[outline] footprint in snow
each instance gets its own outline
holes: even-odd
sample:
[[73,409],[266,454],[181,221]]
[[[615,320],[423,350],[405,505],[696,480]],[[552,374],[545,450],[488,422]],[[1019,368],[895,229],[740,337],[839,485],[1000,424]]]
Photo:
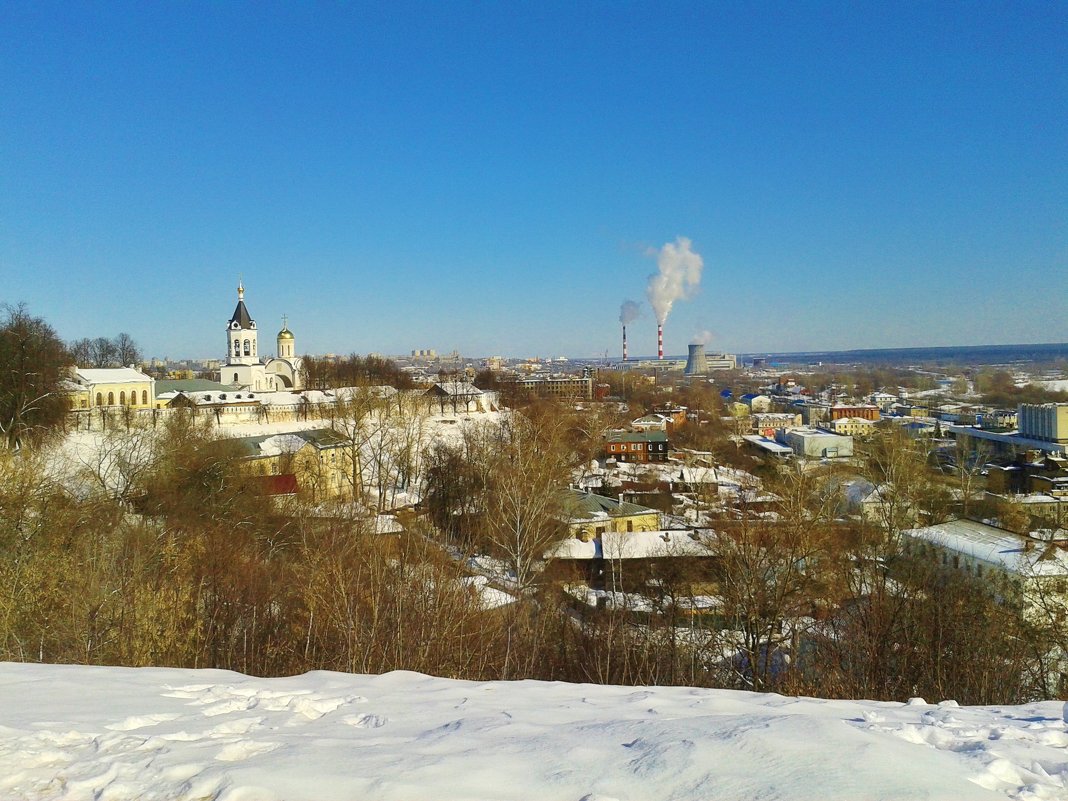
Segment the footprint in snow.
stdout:
[[342,722],[357,728],[378,728],[386,724],[388,720],[386,717],[373,714],[359,714],[361,715],[349,716],[342,718]]

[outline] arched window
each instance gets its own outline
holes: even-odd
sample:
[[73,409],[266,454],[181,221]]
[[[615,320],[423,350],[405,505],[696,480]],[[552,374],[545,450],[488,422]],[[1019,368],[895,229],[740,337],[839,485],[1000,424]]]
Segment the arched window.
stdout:
[[244,355],[247,356],[251,355],[251,347],[249,339],[244,339]]
[[148,405],[148,401],[147,390],[143,390],[142,393],[142,405]]
[[99,406],[103,405],[103,402],[102,393],[98,392],[97,394],[96,392],[96,405]]
[[239,382],[238,373],[235,372],[234,375],[233,379],[233,383],[237,384]]
[[126,392],[122,391],[120,392],[119,401],[120,405],[125,405],[126,399],[125,393]]
[[234,356],[240,356],[240,341],[235,338],[233,348]]
[[254,340],[252,343],[252,355],[255,356],[256,354],[256,343]]
[[114,393],[109,391],[108,396],[108,405],[114,405]]

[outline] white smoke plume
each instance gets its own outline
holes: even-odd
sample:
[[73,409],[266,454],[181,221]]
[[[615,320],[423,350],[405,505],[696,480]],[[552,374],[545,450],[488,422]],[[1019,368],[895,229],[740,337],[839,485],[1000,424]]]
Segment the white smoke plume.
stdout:
[[658,272],[650,275],[647,290],[647,295],[659,324],[663,324],[669,315],[675,301],[688,299],[695,293],[699,285],[703,266],[703,258],[692,249],[691,239],[679,236],[674,243],[665,243],[658,251],[650,249],[648,255],[657,257]]
[[690,344],[698,344],[708,346],[714,338],[714,334],[711,331],[703,330],[694,335],[694,336],[691,340]]
[[625,326],[637,319],[641,316],[641,307],[639,303],[631,300],[626,300],[621,304],[619,318],[620,323]]

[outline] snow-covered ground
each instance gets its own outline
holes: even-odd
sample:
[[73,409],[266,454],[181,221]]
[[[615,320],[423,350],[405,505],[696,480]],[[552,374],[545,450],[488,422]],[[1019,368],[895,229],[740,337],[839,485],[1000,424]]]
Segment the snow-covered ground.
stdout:
[[1068,392],[1068,380],[1061,379],[1059,380],[1047,380],[1034,382],[1045,389],[1058,392]]
[[936,705],[795,699],[776,695],[683,688],[635,688],[554,683],[454,681],[405,672],[371,676],[318,672],[290,678],[258,679],[223,671],[0,664],[0,799],[290,801],[456,799],[578,801],[673,799],[850,799],[921,799],[955,801],[990,799],[1063,799],[1068,797],[1068,741],[1059,701],[1012,707],[959,707],[951,701]]

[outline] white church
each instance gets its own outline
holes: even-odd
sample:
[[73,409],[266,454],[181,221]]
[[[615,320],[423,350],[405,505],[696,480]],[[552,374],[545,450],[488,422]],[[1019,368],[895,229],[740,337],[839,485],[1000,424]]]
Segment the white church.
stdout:
[[237,306],[226,327],[227,335],[227,358],[219,372],[219,383],[250,391],[270,392],[302,389],[302,359],[295,355],[295,338],[283,316],[283,326],[276,337],[277,349],[276,356],[262,359],[258,352],[258,332],[255,320],[250,315],[245,305],[243,284],[239,281]]

